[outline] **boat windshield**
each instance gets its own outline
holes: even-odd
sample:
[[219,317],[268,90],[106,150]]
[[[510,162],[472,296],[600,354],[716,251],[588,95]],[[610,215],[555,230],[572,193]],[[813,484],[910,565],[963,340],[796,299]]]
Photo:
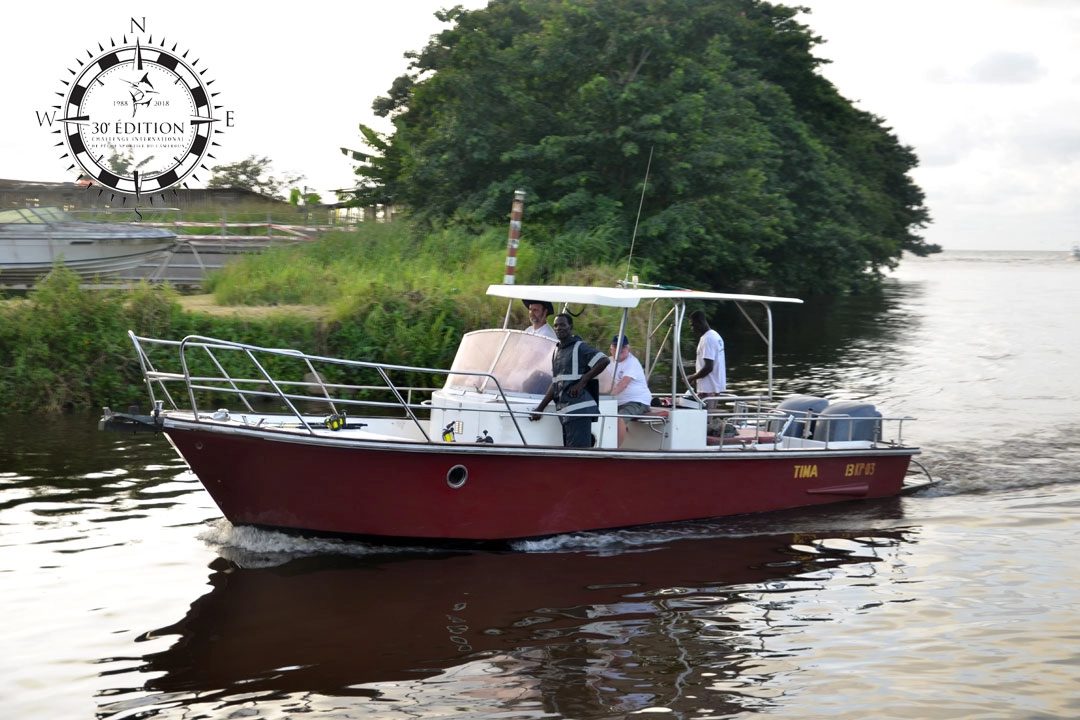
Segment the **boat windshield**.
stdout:
[[444,387],[496,392],[491,379],[485,375],[471,375],[459,374],[467,372],[489,373],[495,377],[505,393],[545,394],[551,382],[551,359],[556,343],[553,339],[512,329],[484,329],[468,333],[463,337]]
[[0,223],[47,224],[76,221],[74,217],[60,208],[54,207],[40,207],[38,208],[19,208],[0,211]]

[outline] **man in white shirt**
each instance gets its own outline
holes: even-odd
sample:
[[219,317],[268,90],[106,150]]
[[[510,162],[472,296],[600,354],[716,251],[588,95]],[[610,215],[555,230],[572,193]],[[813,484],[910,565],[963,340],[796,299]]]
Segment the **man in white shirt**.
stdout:
[[726,364],[723,340],[718,333],[710,328],[703,311],[697,310],[689,315],[691,329],[699,338],[696,355],[695,372],[686,378],[690,384],[696,383],[697,396],[706,397],[726,392]]
[[616,335],[611,341],[611,364],[614,368],[612,393],[616,398],[619,416],[618,431],[618,445],[621,446],[627,431],[626,419],[620,416],[633,415],[643,415],[649,413],[652,397],[642,366],[635,356],[630,353],[628,337]]
[[526,300],[522,300],[529,312],[530,325],[524,328],[524,332],[531,334],[536,334],[545,336],[553,339],[557,339],[556,334],[551,326],[547,323],[547,317],[555,313],[552,303],[546,301]]

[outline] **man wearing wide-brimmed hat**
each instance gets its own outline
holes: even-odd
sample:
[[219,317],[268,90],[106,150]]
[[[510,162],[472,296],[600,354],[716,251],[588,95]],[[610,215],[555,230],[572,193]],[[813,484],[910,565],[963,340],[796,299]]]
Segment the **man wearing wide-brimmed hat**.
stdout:
[[547,317],[555,313],[552,303],[546,301],[528,300],[522,300],[529,312],[530,325],[523,329],[526,333],[542,335],[553,339],[557,339],[554,331],[547,321]]

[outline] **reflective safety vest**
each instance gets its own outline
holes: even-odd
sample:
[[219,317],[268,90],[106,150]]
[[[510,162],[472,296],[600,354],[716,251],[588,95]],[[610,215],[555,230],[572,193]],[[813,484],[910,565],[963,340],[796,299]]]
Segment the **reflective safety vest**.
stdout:
[[552,360],[554,393],[555,406],[558,411],[565,414],[598,414],[598,382],[594,381],[576,398],[571,397],[565,392],[578,381],[598,362],[606,356],[584,343],[578,336],[575,343],[569,347],[558,346],[554,352]]

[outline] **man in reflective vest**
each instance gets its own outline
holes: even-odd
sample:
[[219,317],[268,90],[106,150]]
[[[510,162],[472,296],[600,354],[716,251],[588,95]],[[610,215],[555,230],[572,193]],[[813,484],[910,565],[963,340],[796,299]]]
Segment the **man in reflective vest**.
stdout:
[[589,392],[589,384],[610,364],[607,356],[586,344],[581,337],[573,334],[573,318],[563,312],[555,317],[554,330],[559,343],[552,357],[552,382],[541,402],[530,416],[530,420],[538,420],[548,404],[554,399],[562,423],[563,441],[565,447],[592,447],[591,424],[599,413],[598,398]]

